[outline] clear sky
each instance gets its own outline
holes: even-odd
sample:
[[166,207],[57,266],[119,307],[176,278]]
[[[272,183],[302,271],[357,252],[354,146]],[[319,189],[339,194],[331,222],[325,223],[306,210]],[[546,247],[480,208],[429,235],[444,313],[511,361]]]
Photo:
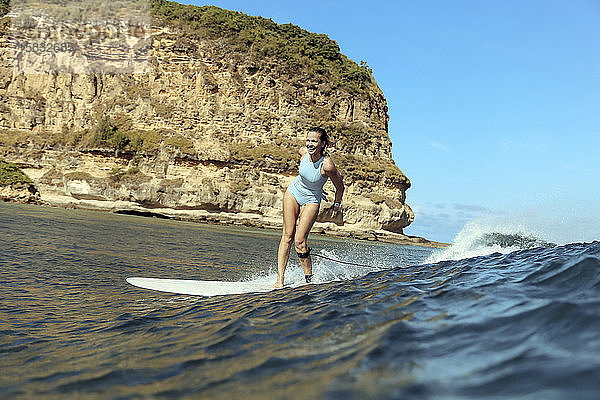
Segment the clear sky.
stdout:
[[407,203],[415,210],[416,220],[404,233],[450,242],[468,221],[487,215],[522,221],[544,221],[549,230],[556,230],[563,241],[600,240],[600,70],[600,0],[451,0],[398,1],[310,0],[293,2],[269,0],[216,0],[211,2],[182,0],[184,4],[211,5],[269,18],[278,23],[292,23],[312,32],[326,34],[338,43],[343,53],[356,62],[367,61],[388,102],[390,119],[389,129],[395,163],[411,180],[412,186],[407,193]]

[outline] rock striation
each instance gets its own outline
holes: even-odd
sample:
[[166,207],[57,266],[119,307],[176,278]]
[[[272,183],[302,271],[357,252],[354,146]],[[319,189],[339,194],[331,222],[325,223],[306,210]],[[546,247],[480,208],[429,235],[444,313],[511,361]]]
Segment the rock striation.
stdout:
[[[102,70],[103,60],[116,66],[123,53],[103,52],[101,45],[94,49],[95,60],[81,72],[81,58],[90,59],[89,36],[69,38],[74,65],[70,69],[68,54],[44,54],[56,69],[42,72],[20,70],[14,66],[31,55],[20,41],[28,39],[10,29],[19,14],[17,9],[0,20],[0,157],[19,165],[32,180],[41,200],[49,204],[165,215],[174,218],[267,227],[280,227],[283,192],[298,171],[298,151],[310,126],[320,125],[332,132],[331,156],[341,171],[346,185],[343,226],[326,221],[329,202],[324,202],[315,230],[323,233],[404,239],[403,231],[415,218],[405,199],[411,181],[397,168],[392,158],[386,100],[366,65],[358,65],[341,55],[338,45],[323,35],[311,34],[297,27],[277,25],[272,21],[211,7],[184,6],[157,0],[153,5],[151,23],[125,38],[148,68]],[[323,64],[305,65],[283,53],[280,47],[268,50],[258,48],[255,30],[291,33],[293,38],[302,38],[305,52],[334,48]],[[217,35],[188,25],[202,17],[213,30],[237,22],[235,31]],[[325,188],[331,201],[335,190],[329,181]],[[29,16],[30,25],[41,20],[49,16]],[[238,39],[249,35],[254,35],[241,46]],[[342,66],[340,70],[326,70],[328,65]],[[118,32],[119,26],[102,32]]]

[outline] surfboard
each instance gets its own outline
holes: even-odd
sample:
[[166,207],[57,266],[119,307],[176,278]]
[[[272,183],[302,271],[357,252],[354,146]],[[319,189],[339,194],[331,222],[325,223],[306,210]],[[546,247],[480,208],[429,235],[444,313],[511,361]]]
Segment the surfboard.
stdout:
[[153,290],[171,293],[188,295],[211,296],[266,292],[274,290],[273,286],[273,282],[268,281],[236,282],[216,281],[194,280],[167,279],[157,278],[131,277],[126,279],[128,283],[137,287]]

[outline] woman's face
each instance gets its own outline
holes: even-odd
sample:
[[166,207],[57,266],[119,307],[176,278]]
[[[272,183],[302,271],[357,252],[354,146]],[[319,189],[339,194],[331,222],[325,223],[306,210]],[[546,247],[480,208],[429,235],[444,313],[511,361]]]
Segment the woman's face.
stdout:
[[320,134],[317,132],[309,131],[307,135],[306,143],[306,147],[308,151],[309,154],[312,155],[316,153],[320,155],[321,153],[322,155],[323,144],[320,138]]

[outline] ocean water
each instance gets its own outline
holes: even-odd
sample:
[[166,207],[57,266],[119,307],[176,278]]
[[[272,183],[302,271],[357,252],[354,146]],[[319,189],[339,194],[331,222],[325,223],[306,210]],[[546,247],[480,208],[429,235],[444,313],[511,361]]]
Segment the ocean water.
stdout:
[[[140,289],[127,284],[125,278],[135,276],[234,281],[247,280],[275,280],[275,254],[279,238],[278,232],[196,224],[95,212],[0,203],[0,398],[89,399],[195,398],[202,399],[477,399],[485,398],[554,399],[596,399],[600,392],[600,242],[562,244],[517,231],[468,227],[447,250],[326,239],[312,235],[313,253],[365,265],[355,266],[314,258],[315,284],[257,294],[206,297],[177,295]],[[286,279],[292,285],[304,278],[297,262],[292,256]]]

